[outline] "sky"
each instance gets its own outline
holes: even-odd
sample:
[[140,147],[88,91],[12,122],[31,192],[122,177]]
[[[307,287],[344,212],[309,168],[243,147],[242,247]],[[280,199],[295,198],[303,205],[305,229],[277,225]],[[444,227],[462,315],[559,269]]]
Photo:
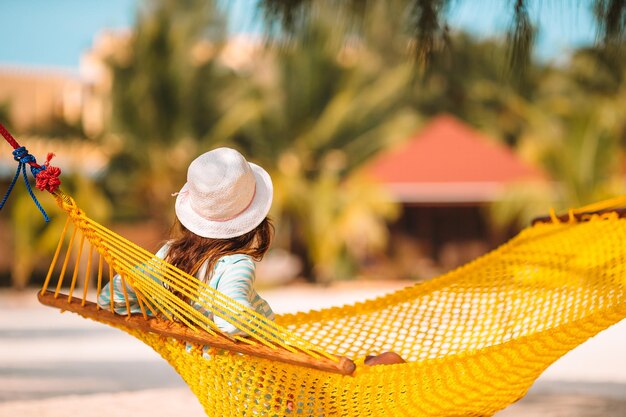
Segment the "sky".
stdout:
[[[129,28],[134,21],[136,0],[0,0],[0,65],[10,65],[40,67],[55,67],[73,70],[78,70],[81,54],[90,47],[95,35],[105,28]],[[539,23],[541,30],[535,50],[538,57],[544,60],[560,60],[576,47],[593,44],[596,34],[590,9],[591,0],[530,0],[529,11],[533,20]],[[491,37],[504,33],[510,21],[511,0],[453,0],[449,18],[450,27],[463,29],[479,37]],[[231,2],[231,19],[241,27],[248,28],[253,20],[255,0],[221,0]]]

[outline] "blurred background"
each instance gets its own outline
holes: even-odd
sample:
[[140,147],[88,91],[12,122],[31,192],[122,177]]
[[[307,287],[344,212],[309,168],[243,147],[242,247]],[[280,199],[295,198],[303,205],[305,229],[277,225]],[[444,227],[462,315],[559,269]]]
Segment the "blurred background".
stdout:
[[[549,208],[575,207],[624,192],[626,127],[626,57],[623,53],[624,2],[598,1],[563,2],[427,1],[398,0],[366,3],[346,0],[260,1],[162,0],[68,1],[3,1],[0,5],[4,23],[0,31],[0,119],[39,159],[54,151],[53,165],[63,168],[64,187],[90,215],[152,251],[159,247],[174,220],[172,194],[182,187],[189,162],[202,152],[218,146],[233,146],[271,172],[277,191],[272,213],[277,225],[277,239],[260,276],[269,284],[300,280],[319,283],[362,278],[424,280],[458,266],[499,245]],[[24,187],[16,187],[7,207],[0,212],[1,247],[0,273],[2,285],[21,288],[41,280],[42,266],[55,246],[61,222],[41,223]],[[6,190],[16,167],[7,147],[0,160],[0,181]],[[54,214],[50,199],[41,197],[43,204]]]
[[[626,97],[626,3],[619,0],[540,1],[405,0],[371,1],[345,0],[145,0],[26,0],[0,0],[0,120],[42,163],[48,151],[56,154],[51,164],[62,168],[63,189],[93,218],[149,250],[158,250],[174,220],[172,195],[184,184],[188,164],[202,152],[220,146],[232,146],[269,171],[276,186],[272,215],[278,228],[273,248],[258,269],[259,286],[269,288],[307,284],[329,286],[348,280],[355,288],[365,283],[411,283],[437,276],[495,248],[552,207],[562,211],[626,192]],[[51,198],[36,194],[53,221],[46,225],[23,185],[18,182],[0,216],[0,286],[16,290],[40,285],[64,223]],[[0,154],[0,191],[7,190],[16,168],[8,144]]]

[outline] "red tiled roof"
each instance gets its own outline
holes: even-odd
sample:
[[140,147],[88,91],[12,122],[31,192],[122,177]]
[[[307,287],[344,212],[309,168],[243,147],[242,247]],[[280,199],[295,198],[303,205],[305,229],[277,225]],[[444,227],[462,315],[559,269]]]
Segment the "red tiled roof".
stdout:
[[442,202],[489,201],[494,199],[497,193],[505,184],[522,180],[540,180],[544,178],[540,171],[524,163],[508,148],[474,130],[452,116],[444,115],[435,118],[412,139],[397,148],[382,154],[367,167],[367,173],[388,186],[397,199],[403,202]]

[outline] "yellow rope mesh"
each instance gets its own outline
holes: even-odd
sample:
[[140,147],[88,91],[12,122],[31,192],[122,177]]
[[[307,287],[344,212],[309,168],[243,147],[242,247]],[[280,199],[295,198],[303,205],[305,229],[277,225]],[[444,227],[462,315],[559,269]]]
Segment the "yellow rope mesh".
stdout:
[[[175,294],[180,293],[247,333],[248,337],[235,337],[243,342],[260,344],[270,348],[281,348],[291,352],[302,352],[314,357],[324,357],[338,362],[337,357],[320,349],[251,309],[227,297],[196,278],[185,273],[85,216],[70,197],[60,194],[56,202],[68,213],[70,222],[74,224],[60,269],[59,276],[54,293],[57,297],[64,285],[69,286],[68,301],[72,298],[77,282],[86,239],[109,265],[109,280],[114,273],[119,273],[125,283],[136,292],[145,317],[147,311],[159,313],[167,319],[180,322],[192,329],[200,329],[212,335],[220,332],[214,322]],[[66,240],[62,235],[41,294],[47,291],[51,277],[58,261],[58,255]],[[101,272],[99,272],[98,294],[102,286]],[[90,278],[89,269],[85,273],[85,282]],[[87,294],[86,287],[83,293],[83,302]],[[63,232],[69,232],[68,224]],[[112,304],[109,311],[114,311]],[[93,263],[90,258],[87,263]]]
[[[200,345],[189,352],[183,342],[152,333],[122,327],[155,349],[178,371],[201,402],[209,416],[484,416],[491,415],[523,396],[536,378],[554,361],[593,335],[626,317],[626,221],[615,214],[589,215],[584,223],[576,221],[577,210],[564,222],[558,220],[529,227],[505,245],[457,270],[425,283],[412,286],[377,299],[342,307],[279,316],[275,327],[213,293],[207,302],[243,318],[238,324],[261,329],[258,333],[268,343],[279,343],[272,335],[279,335],[290,346],[305,344],[313,351],[358,358],[371,353],[393,350],[408,360],[406,364],[368,367],[361,364],[353,375],[346,376],[235,353],[212,351],[210,358],[203,358]],[[164,307],[177,317],[208,331],[214,331],[214,326],[185,311],[167,292],[160,290],[146,274],[157,274],[173,285],[181,279],[180,287],[194,296],[197,285],[162,262],[154,261],[148,253],[91,222],[76,209],[72,208],[71,220],[88,233],[87,238],[117,271],[126,271],[129,283],[141,292],[149,306]]]

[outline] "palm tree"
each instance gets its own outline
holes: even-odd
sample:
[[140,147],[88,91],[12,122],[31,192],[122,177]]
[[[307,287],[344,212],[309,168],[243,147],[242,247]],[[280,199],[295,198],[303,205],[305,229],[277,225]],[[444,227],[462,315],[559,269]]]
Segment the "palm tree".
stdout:
[[[449,10],[475,0],[456,1],[450,0],[396,0],[383,2],[401,12],[395,14],[395,19],[381,23],[397,35],[409,35],[406,45],[412,56],[423,64],[427,64],[450,44],[448,25],[446,19]],[[260,3],[266,19],[269,32],[275,31],[277,25],[289,33],[306,32],[307,19],[314,18],[320,9],[333,9],[339,14],[348,14],[358,22],[372,9],[380,7],[380,2],[357,0],[262,0]],[[529,62],[537,28],[531,19],[528,10],[529,6],[536,6],[536,2],[529,0],[517,0],[508,2],[512,21],[507,38],[510,68],[516,72],[525,67]],[[586,2],[562,1],[562,7],[576,8],[592,6],[599,30],[601,45],[608,46],[624,42],[626,35],[626,2],[619,0],[595,0]],[[351,27],[345,33],[349,37],[355,28]],[[477,15],[475,20],[480,20],[483,16]]]
[[381,191],[358,174],[360,168],[381,149],[407,137],[415,129],[418,118],[408,105],[413,69],[411,63],[391,64],[359,37],[347,44],[337,37],[337,25],[346,22],[323,13],[307,25],[307,30],[289,39],[288,43],[268,49],[268,61],[274,65],[268,77],[265,73],[251,85],[248,107],[257,109],[257,113],[234,138],[234,143],[269,169],[276,184],[275,212],[280,218],[280,234],[289,241],[291,250],[302,256],[305,266],[305,277],[323,282],[353,274],[355,260],[384,245],[386,237],[385,221],[397,214],[397,209],[381,201]]
[[532,101],[516,98],[517,108],[526,121],[526,126],[520,140],[519,151],[542,166],[553,182],[541,188],[511,195],[493,208],[495,216],[503,223],[516,216],[526,224],[534,215],[545,214],[550,206],[560,210],[572,207],[579,207],[606,198],[625,193],[626,189],[623,178],[623,147],[626,134],[626,108],[624,100],[626,89],[626,71],[613,61],[605,62],[601,51],[587,51],[576,53],[567,71],[557,69],[545,74]]
[[[143,4],[130,41],[125,51],[118,51],[108,60],[112,74],[111,104],[112,108],[111,132],[102,139],[106,147],[117,150],[113,155],[107,181],[107,187],[118,205],[118,214],[138,211],[158,219],[169,221],[172,207],[170,194],[178,189],[184,181],[185,169],[220,116],[221,110],[220,99],[235,75],[221,64],[217,58],[224,42],[225,22],[214,1],[196,0],[177,1],[171,0],[158,0]],[[124,145],[118,145],[120,135]]]

